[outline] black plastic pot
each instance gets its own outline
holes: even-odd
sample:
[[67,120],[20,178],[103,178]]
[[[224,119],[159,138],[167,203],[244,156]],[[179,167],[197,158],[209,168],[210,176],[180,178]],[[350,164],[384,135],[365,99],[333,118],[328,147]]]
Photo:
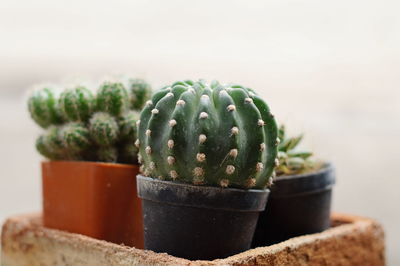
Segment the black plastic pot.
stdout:
[[270,190],[247,190],[199,186],[154,179],[137,175],[138,196],[142,199],[144,226],[145,248],[157,252],[164,252],[175,256],[193,260],[200,259],[208,260],[226,257],[246,250],[250,248],[259,213],[264,210]]
[[274,181],[268,203],[264,212],[260,214],[253,242],[254,247],[271,245],[288,239],[297,236],[320,232],[330,227],[330,216],[332,188],[335,182],[335,175],[331,164],[326,164],[322,169],[313,173],[279,177]]

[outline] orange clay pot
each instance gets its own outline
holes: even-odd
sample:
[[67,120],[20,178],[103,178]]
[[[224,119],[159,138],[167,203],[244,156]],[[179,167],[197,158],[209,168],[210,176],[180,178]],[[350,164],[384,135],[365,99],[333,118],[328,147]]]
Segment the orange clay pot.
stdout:
[[136,165],[131,165],[107,163],[72,161],[47,161],[42,163],[43,201],[43,222],[46,227],[77,233],[119,244],[143,248],[143,228],[141,202],[137,196],[136,177],[140,168]]

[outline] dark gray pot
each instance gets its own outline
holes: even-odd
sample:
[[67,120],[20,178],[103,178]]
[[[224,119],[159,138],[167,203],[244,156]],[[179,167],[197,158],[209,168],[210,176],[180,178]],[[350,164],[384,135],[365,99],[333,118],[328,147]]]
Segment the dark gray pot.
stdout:
[[142,200],[144,224],[144,230],[145,248],[157,252],[165,252],[171,255],[193,260],[200,259],[209,260],[226,257],[246,250],[250,248],[259,213],[264,210],[270,190],[246,190],[201,186],[158,180],[138,175],[137,180],[139,196]]
[[271,193],[265,210],[260,214],[253,242],[254,247],[271,245],[288,239],[297,236],[320,232],[330,227],[330,216],[332,192],[332,188],[335,182],[335,177],[333,168],[331,164],[326,164],[321,170],[307,174],[277,177],[271,189]]

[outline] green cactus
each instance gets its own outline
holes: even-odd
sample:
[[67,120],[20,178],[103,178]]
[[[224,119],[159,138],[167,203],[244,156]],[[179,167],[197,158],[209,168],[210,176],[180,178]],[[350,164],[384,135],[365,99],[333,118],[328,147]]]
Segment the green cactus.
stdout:
[[102,84],[97,93],[96,104],[98,111],[107,112],[114,116],[119,116],[123,114],[129,110],[129,98],[128,93],[122,83],[116,83],[106,82]]
[[275,120],[266,103],[250,89],[236,85],[227,85],[223,86],[216,82],[209,84],[204,82],[180,81],[156,93],[143,109],[141,114],[138,134],[140,159],[143,164],[142,171],[144,175],[167,180],[173,180],[200,185],[208,185],[225,187],[250,188],[263,189],[269,182],[276,162],[277,148],[277,128]]
[[36,141],[36,149],[37,149],[39,153],[48,158],[53,160],[62,159],[65,157],[65,148],[59,133],[60,131],[59,127],[55,126],[50,126],[46,131],[46,132],[38,137]]
[[148,98],[150,86],[142,80],[130,79],[129,84],[129,93],[120,82],[104,82],[100,87],[95,95],[85,87],[80,86],[70,89],[66,89],[57,97],[53,90],[46,88],[33,93],[28,102],[29,110],[33,119],[41,126],[48,130],[36,140],[36,147],[40,154],[52,160],[84,160],[136,164],[138,160],[138,149],[135,143],[137,136],[137,127],[136,123],[139,117],[139,113],[133,109],[143,105],[143,101]]
[[131,108],[135,110],[140,110],[144,105],[146,101],[150,99],[151,95],[151,86],[146,82],[142,79],[129,79],[128,82],[127,88],[128,88],[130,95]]
[[310,158],[314,154],[311,152],[303,151],[299,151],[296,149],[299,144],[303,138],[303,135],[296,136],[290,138],[286,137],[285,126],[281,125],[278,132],[278,136],[281,141],[278,147],[278,155],[279,165],[277,165],[275,169],[277,176],[286,175],[291,175],[307,173],[316,169],[318,164]]
[[117,141],[119,134],[119,129],[117,121],[114,117],[107,113],[103,112],[98,112],[93,115],[89,122],[89,126],[90,134],[91,138],[93,139],[95,143],[102,147],[108,147],[112,145]]
[[119,119],[118,124],[119,122],[120,136],[121,140],[126,141],[132,140],[136,140],[137,136],[137,122],[139,119],[140,114],[138,112],[134,111],[130,111],[126,113]]
[[61,93],[59,102],[61,113],[68,121],[73,121],[86,122],[92,114],[94,107],[94,97],[91,91],[84,87],[80,86],[72,89],[65,90]]
[[73,156],[81,154],[88,149],[91,145],[89,130],[87,128],[84,124],[75,122],[71,122],[62,126],[59,134],[61,138],[63,145],[67,149],[69,156]]
[[30,113],[33,120],[41,127],[46,128],[50,126],[50,125],[54,125],[61,124],[63,121],[62,117],[61,117],[58,105],[58,99],[54,89],[46,88],[48,87],[33,91],[31,95],[28,100],[28,109]]

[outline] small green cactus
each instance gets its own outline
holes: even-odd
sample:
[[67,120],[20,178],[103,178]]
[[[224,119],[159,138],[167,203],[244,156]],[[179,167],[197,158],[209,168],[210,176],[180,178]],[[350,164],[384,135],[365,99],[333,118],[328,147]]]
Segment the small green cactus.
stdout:
[[128,88],[130,94],[131,108],[135,110],[140,110],[144,105],[146,101],[150,99],[151,95],[151,86],[146,82],[142,79],[129,79],[128,82],[127,88]]
[[60,124],[63,122],[58,105],[58,98],[56,94],[54,89],[46,88],[48,87],[33,91],[31,95],[28,100],[28,108],[32,118],[37,124],[43,128],[47,128],[51,125],[55,125]]
[[278,136],[281,141],[278,147],[278,155],[279,165],[277,165],[275,169],[277,176],[286,175],[290,175],[301,174],[309,172],[315,170],[317,166],[316,162],[310,158],[313,155],[312,152],[302,151],[295,150],[303,138],[303,135],[299,135],[295,137],[287,138],[285,130],[285,126],[281,125],[278,132]]
[[53,90],[46,88],[34,92],[29,99],[28,107],[32,117],[39,125],[48,129],[36,140],[36,147],[40,154],[52,160],[84,160],[136,164],[138,160],[138,149],[135,145],[137,134],[137,122],[139,114],[133,109],[143,105],[142,101],[147,98],[150,91],[149,85],[142,80],[131,79],[129,85],[130,94],[135,97],[129,97],[128,92],[120,82],[104,82],[100,87],[95,95],[87,88],[80,86],[62,91],[58,99]]
[[123,114],[129,110],[130,103],[128,93],[122,83],[118,83],[104,82],[101,86],[97,92],[97,96],[96,101],[97,109],[98,111],[107,112],[112,115],[117,117]]
[[126,140],[128,141],[134,139],[136,140],[137,136],[137,122],[139,119],[140,114],[138,112],[134,111],[130,111],[126,113],[120,118],[118,124],[119,122],[120,136],[121,140]]
[[89,118],[93,111],[94,107],[94,97],[91,91],[84,87],[80,86],[72,89],[68,89],[62,92],[60,96],[59,104],[61,113],[66,120],[71,121],[86,122]]
[[46,131],[46,132],[38,137],[36,141],[36,147],[39,152],[39,153],[48,158],[54,160],[61,159],[66,156],[65,155],[65,148],[59,133],[60,131],[59,127],[57,126],[50,126]]
[[204,82],[180,81],[156,93],[143,109],[141,113],[138,135],[139,155],[139,162],[143,162],[142,171],[144,175],[164,180],[173,180],[200,185],[208,185],[225,187],[250,188],[262,189],[269,184],[276,161],[277,149],[277,126],[274,118],[265,102],[250,89],[236,85],[220,85],[217,81],[210,84]]
[[89,131],[85,125],[81,123],[74,122],[70,122],[62,126],[59,133],[64,146],[71,154],[80,153],[84,151],[89,148],[91,144]]
[[101,147],[107,147],[113,145],[117,141],[119,134],[119,128],[116,119],[108,113],[100,112],[93,114],[93,115],[89,122],[89,126],[90,134],[91,138]]

